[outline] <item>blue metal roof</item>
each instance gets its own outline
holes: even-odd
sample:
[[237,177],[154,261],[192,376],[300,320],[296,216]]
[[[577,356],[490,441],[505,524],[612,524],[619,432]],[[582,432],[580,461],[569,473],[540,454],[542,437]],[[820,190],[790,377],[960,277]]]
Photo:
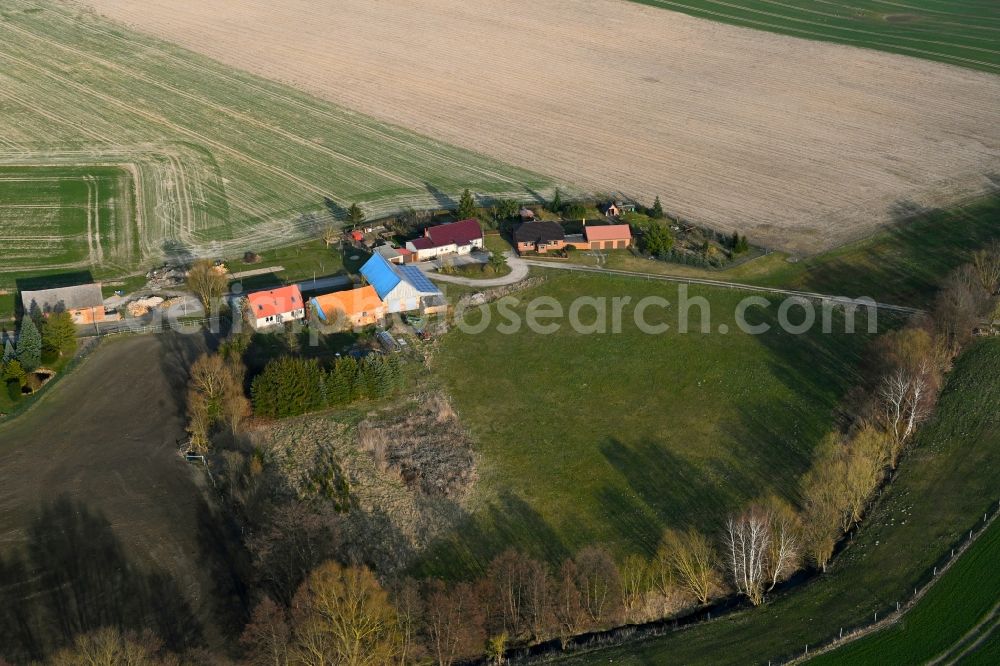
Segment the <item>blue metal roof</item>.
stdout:
[[396,273],[391,265],[380,255],[376,253],[361,267],[360,272],[365,279],[375,290],[380,298],[384,299],[402,280]]
[[397,268],[402,277],[417,290],[423,293],[440,293],[440,291],[418,267],[414,266],[402,266]]

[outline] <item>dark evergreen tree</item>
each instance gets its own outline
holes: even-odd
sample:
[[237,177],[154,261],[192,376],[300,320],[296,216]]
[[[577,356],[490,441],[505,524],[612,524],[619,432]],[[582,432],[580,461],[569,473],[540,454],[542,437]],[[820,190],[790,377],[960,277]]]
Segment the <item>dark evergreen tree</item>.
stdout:
[[5,364],[12,360],[16,358],[16,353],[13,345],[9,338],[5,342],[4,349],[2,357],[2,363]]
[[664,213],[660,199],[658,196],[656,196],[652,207],[649,214],[651,218],[656,219],[661,219],[664,217]]
[[549,204],[549,211],[555,213],[559,213],[562,209],[563,205],[561,197],[561,192],[559,188],[556,188],[554,194],[553,198]]
[[29,316],[24,316],[21,321],[21,328],[18,337],[16,348],[16,356],[20,363],[26,371],[34,371],[41,363],[42,339],[34,320]]

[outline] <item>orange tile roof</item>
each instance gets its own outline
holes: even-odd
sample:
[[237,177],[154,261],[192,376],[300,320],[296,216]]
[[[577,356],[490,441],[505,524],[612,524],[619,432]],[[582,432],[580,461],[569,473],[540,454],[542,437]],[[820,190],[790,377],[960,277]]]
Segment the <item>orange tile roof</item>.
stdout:
[[632,238],[630,228],[628,224],[620,224],[618,225],[588,225],[584,227],[585,234],[588,241],[628,240]]
[[322,310],[327,319],[334,319],[338,311],[343,312],[349,317],[362,313],[370,313],[379,311],[384,305],[373,286],[370,285],[351,290],[336,292],[318,296],[311,300]]
[[304,307],[301,293],[299,287],[295,285],[264,291],[250,293],[247,298],[251,311],[256,319],[260,319],[279,314],[285,314]]

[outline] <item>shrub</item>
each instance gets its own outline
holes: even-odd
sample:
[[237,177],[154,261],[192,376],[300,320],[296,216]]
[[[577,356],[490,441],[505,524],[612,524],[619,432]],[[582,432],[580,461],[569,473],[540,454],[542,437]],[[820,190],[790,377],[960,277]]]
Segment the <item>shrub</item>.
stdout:
[[11,379],[6,381],[6,391],[11,401],[16,402],[22,397],[21,384],[18,380]]

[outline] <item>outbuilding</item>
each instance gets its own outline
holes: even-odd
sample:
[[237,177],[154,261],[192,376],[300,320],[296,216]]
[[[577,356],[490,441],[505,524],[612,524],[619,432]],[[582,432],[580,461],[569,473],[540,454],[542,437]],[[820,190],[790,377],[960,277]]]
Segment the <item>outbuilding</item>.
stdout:
[[370,284],[360,288],[326,294],[312,298],[310,303],[318,319],[323,323],[329,325],[335,325],[341,328],[359,328],[380,322],[386,316],[386,307],[376,291]]
[[399,266],[391,264],[379,254],[374,254],[360,269],[361,274],[385,305],[388,314],[418,310],[422,309],[425,302],[432,302],[441,296],[441,292],[418,267],[410,265],[406,266]]
[[24,313],[41,312],[44,316],[54,312],[68,312],[75,324],[88,324],[105,321],[107,317],[104,305],[101,284],[97,282],[66,287],[31,291],[21,291],[21,300]]

